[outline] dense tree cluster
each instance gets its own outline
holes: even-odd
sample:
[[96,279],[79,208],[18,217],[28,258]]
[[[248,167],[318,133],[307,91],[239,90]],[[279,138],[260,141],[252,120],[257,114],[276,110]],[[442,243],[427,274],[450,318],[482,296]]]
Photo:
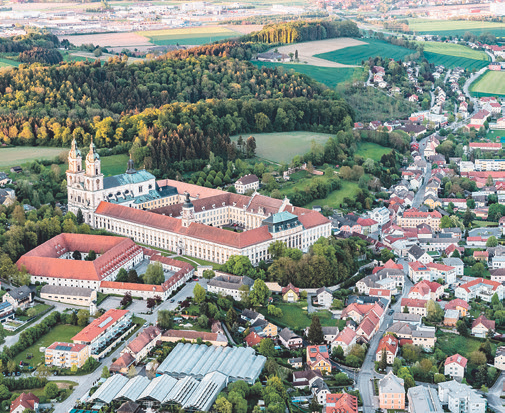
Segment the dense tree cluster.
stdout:
[[0,53],[17,53],[26,51],[34,48],[53,49],[60,45],[58,38],[52,34],[48,34],[30,33],[30,34],[11,37],[4,37],[0,38]]
[[360,33],[356,23],[348,20],[343,21],[304,21],[288,22],[266,25],[260,31],[244,36],[244,40],[250,40],[263,43],[291,43],[307,41],[322,40],[329,38],[348,37],[360,37]]
[[39,47],[34,48],[20,53],[18,57],[18,61],[25,63],[42,63],[46,64],[53,65],[57,64],[63,61],[63,57],[59,51],[55,49],[47,49]]

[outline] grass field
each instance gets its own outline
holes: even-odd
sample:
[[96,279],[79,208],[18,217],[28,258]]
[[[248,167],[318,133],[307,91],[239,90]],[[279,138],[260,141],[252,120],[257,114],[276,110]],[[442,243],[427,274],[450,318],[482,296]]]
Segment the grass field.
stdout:
[[349,65],[360,65],[363,60],[366,60],[370,57],[375,57],[379,56],[385,58],[392,58],[396,60],[403,59],[405,56],[413,53],[413,51],[403,47],[390,44],[384,41],[373,39],[366,39],[366,45],[354,46],[341,49],[326,53],[315,55],[315,57]]
[[369,158],[373,159],[375,161],[380,161],[383,155],[391,152],[393,150],[390,148],[384,147],[378,144],[370,142],[361,142],[358,146],[358,148],[355,154],[361,156],[366,159]]
[[424,45],[424,51],[434,53],[458,57],[462,57],[475,60],[483,60],[488,61],[489,59],[488,55],[484,51],[474,50],[469,47],[461,45],[449,43],[433,42],[420,42],[419,44]]
[[[444,353],[448,355],[452,355],[458,353],[464,357],[468,358],[471,353],[479,348],[480,344],[486,340],[472,337],[465,338],[459,335],[448,333],[442,333],[438,332],[437,335],[437,341],[436,346],[441,349]],[[496,349],[496,344],[492,343],[491,344],[494,352]]]
[[262,62],[254,61],[252,63],[259,67],[265,67],[270,68],[280,66],[288,70],[294,69],[293,70],[299,73],[305,74],[322,83],[331,88],[333,88],[339,84],[355,79],[359,78],[363,72],[363,67],[349,68],[348,67],[342,68],[320,67],[311,65],[299,64],[290,64],[267,62]]
[[342,188],[336,191],[331,192],[326,198],[314,200],[305,206],[307,208],[311,208],[315,205],[325,206],[327,205],[334,208],[339,208],[343,201],[346,197],[350,198],[354,198],[359,188],[358,182],[342,181]]
[[196,45],[215,42],[216,41],[240,36],[240,34],[232,30],[222,27],[212,26],[210,27],[198,27],[178,29],[157,30],[153,31],[138,32],[138,34],[147,38],[155,45],[169,45],[173,44],[188,45]]
[[[311,318],[309,318],[306,308],[308,303],[304,300],[303,302],[290,304],[286,303],[282,303],[276,304],[276,307],[282,310],[283,316],[279,318],[268,315],[265,307],[261,308],[260,312],[264,314],[266,318],[270,320],[280,327],[289,327],[296,330],[301,330],[311,325]],[[322,326],[335,326],[338,320],[332,319],[332,314],[328,311],[319,311],[314,315],[318,315]]]
[[10,147],[8,148],[0,148],[0,168],[4,168],[19,165],[31,161],[43,159],[53,159],[66,150],[62,148],[46,147]]
[[[267,159],[276,162],[289,162],[297,155],[303,154],[309,151],[313,140],[319,143],[324,144],[331,135],[327,134],[308,132],[281,132],[279,133],[245,134],[241,135],[245,139],[251,135],[255,138],[257,146],[256,153],[258,157]],[[231,137],[232,142],[238,140],[239,134]]]
[[473,95],[478,97],[485,96],[505,96],[505,72],[501,71],[488,71],[478,79],[470,86],[470,90]]
[[448,68],[461,67],[468,70],[473,70],[471,69],[479,70],[484,67],[488,65],[488,61],[471,59],[466,58],[440,54],[437,53],[425,52],[424,55],[427,60],[431,63],[435,65],[442,65]]
[[114,155],[101,157],[101,169],[102,173],[106,176],[110,176],[125,173],[129,156],[125,154],[118,155]]
[[[72,337],[80,331],[82,330],[82,327],[70,325],[57,325],[47,334],[43,336],[33,345],[17,355],[14,359],[18,365],[20,361],[28,362],[33,368],[44,361],[44,352],[39,351],[39,347],[47,347],[56,341],[65,342],[69,342]],[[28,352],[32,354],[33,358],[28,361],[27,357]]]
[[20,65],[20,63],[16,61],[10,59],[2,58],[0,56],[0,68],[7,67],[16,67]]
[[417,34],[437,34],[445,36],[459,36],[469,31],[477,35],[482,33],[489,32],[498,37],[505,37],[505,24],[493,22],[467,21],[441,20],[413,19],[409,19],[409,29]]

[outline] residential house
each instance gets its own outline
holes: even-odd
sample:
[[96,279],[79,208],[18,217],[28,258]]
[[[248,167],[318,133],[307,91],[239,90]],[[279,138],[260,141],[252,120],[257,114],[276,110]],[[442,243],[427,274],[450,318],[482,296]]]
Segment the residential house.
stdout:
[[408,322],[404,322],[398,321],[400,322],[394,322],[386,331],[386,333],[390,333],[394,334],[400,339],[407,339],[411,340],[412,338],[412,331],[414,331],[417,327],[418,326],[411,324],[413,325],[406,323]]
[[78,344],[59,342],[55,342],[45,349],[45,366],[53,366],[63,368],[72,368],[74,365],[77,368],[81,368],[90,356],[89,346],[82,344]]
[[460,312],[458,310],[454,309],[446,309],[444,315],[444,319],[443,324],[446,326],[456,326],[460,316]]
[[262,314],[249,309],[244,309],[241,314],[241,320],[244,322],[249,322],[250,324],[254,324],[257,320],[261,319],[265,319],[265,318]]
[[393,321],[394,323],[399,322],[408,323],[411,325],[421,325],[421,322],[422,316],[418,314],[407,313],[399,312],[395,312],[393,315]]
[[39,402],[39,398],[32,393],[31,392],[27,393],[22,392],[11,404],[10,407],[10,413],[23,413],[27,410],[32,411],[38,411]]
[[128,352],[134,357],[136,363],[137,363],[144,359],[155,346],[160,339],[163,331],[156,326],[148,326],[134,339],[125,347],[121,353]]
[[5,172],[0,172],[0,186],[4,186],[8,184],[12,183],[12,181]]
[[477,261],[483,261],[487,262],[489,258],[489,254],[488,251],[474,251],[473,256],[473,258]]
[[456,276],[463,276],[464,274],[464,265],[463,261],[459,258],[455,258],[449,257],[451,258],[443,258],[442,260],[443,264],[447,266],[454,267],[455,269]]
[[356,396],[346,393],[338,393],[334,394],[326,394],[325,413],[358,413],[358,400]]
[[460,381],[463,379],[465,373],[468,360],[464,357],[458,354],[456,354],[446,358],[444,365],[444,375],[449,376]]
[[264,337],[259,336],[256,332],[252,331],[246,336],[244,340],[248,347],[253,347],[260,344],[260,343],[263,338]]
[[417,245],[413,245],[409,250],[408,253],[408,257],[410,261],[415,262],[420,262],[423,264],[427,264],[433,262],[432,258],[425,250],[421,248]]
[[417,314],[423,317],[427,317],[426,305],[428,300],[412,299],[406,298],[402,298],[401,303],[401,308],[404,313],[406,307],[408,311],[408,313]]
[[140,405],[134,402],[130,401],[125,401],[116,411],[116,413],[144,413],[145,411]]
[[285,287],[283,287],[281,293],[284,302],[295,302],[299,300],[300,296],[299,289],[293,286],[294,285],[290,283]]
[[378,385],[379,391],[379,407],[382,409],[401,410],[405,410],[405,395],[404,380],[396,376],[390,371],[385,377],[380,380]]
[[381,361],[383,354],[382,355],[384,349],[386,353],[387,363],[392,365],[395,358],[398,352],[399,342],[397,338],[390,334],[386,334],[380,339],[378,347],[376,353],[376,361]]
[[109,369],[111,373],[127,374],[128,370],[129,370],[130,366],[134,365],[135,361],[134,357],[129,353],[125,352],[112,363]]
[[444,284],[454,284],[456,281],[456,270],[454,267],[443,264],[435,263],[429,263],[425,265],[419,262],[410,262],[409,265],[409,276],[413,282],[417,283],[421,280],[434,281],[439,279],[443,280]]
[[497,348],[494,361],[494,367],[504,372],[505,368],[505,346],[501,346]]
[[313,382],[310,387],[311,392],[314,398],[317,400],[318,404],[322,405],[325,401],[328,394],[330,394],[330,391],[327,384],[326,383],[322,378],[316,378]]
[[323,334],[324,338],[324,342],[329,345],[335,340],[339,333],[339,328],[336,326],[323,326],[322,329]]
[[221,273],[210,280],[207,285],[207,291],[213,293],[233,297],[236,301],[240,301],[243,299],[244,291],[247,292],[253,286],[254,282],[252,279],[246,276],[237,276],[224,273]]
[[372,210],[370,214],[370,217],[378,223],[378,225],[382,227],[384,225],[388,222],[389,222],[390,218],[389,210],[387,208],[383,207],[379,207]]
[[471,387],[453,380],[454,381],[443,382],[438,384],[438,391],[440,400],[443,405],[447,405],[448,410],[453,413],[486,413],[486,399]]
[[436,338],[435,334],[436,330],[435,327],[420,326],[412,331],[412,340],[414,345],[421,347],[425,351],[430,352],[435,348]]
[[331,363],[329,357],[329,353],[327,345],[313,345],[307,347],[306,352],[306,362],[308,367],[313,370],[319,370],[323,374],[331,374]]
[[330,290],[329,291],[327,287],[321,287],[316,291],[317,303],[318,305],[323,306],[328,308],[331,307],[333,300],[333,296]]
[[279,339],[282,345],[289,349],[294,349],[303,347],[302,346],[303,342],[302,338],[286,327],[279,333]]
[[456,288],[455,292],[455,296],[467,302],[478,297],[480,297],[483,301],[490,302],[494,294],[496,294],[500,300],[503,300],[504,294],[504,288],[502,284],[498,282],[489,280],[482,278],[476,278],[476,279],[461,285]]
[[408,294],[408,298],[415,299],[428,300],[432,300],[436,301],[443,295],[444,291],[443,286],[436,282],[423,280],[412,286]]
[[7,302],[11,304],[15,310],[18,308],[25,309],[33,303],[34,295],[33,291],[27,286],[21,286],[16,288],[11,289],[11,291],[7,292],[3,295],[3,302]]
[[315,380],[322,378],[322,373],[318,370],[307,369],[303,371],[297,371],[293,372],[293,387],[298,388],[310,387]]
[[295,369],[299,369],[302,368],[303,364],[303,358],[301,357],[295,357],[297,358],[292,358],[288,359],[288,365],[289,363],[291,367]]
[[468,312],[470,308],[469,304],[465,301],[457,298],[450,301],[445,305],[445,310],[458,310],[460,314],[460,317],[466,317],[467,313]]
[[250,325],[250,331],[253,331],[263,337],[276,337],[278,334],[278,327],[274,324],[264,319],[259,319],[254,322],[254,323]]
[[411,208],[402,212],[398,214],[397,219],[397,225],[401,227],[410,228],[415,228],[419,225],[424,223],[430,226],[434,231],[438,231],[440,227],[441,214],[437,211],[429,212],[424,212],[420,211],[415,208]]
[[249,191],[254,191],[258,189],[259,189],[259,180],[257,176],[253,174],[249,174],[242,177],[235,182],[235,188],[237,193],[240,194],[244,194]]
[[[161,335],[160,340],[168,342],[175,342],[183,340],[193,343],[200,341],[207,342],[214,346],[219,346],[224,347],[228,345],[228,340],[225,335],[220,333],[204,332],[192,330],[169,330]],[[137,345],[139,348],[141,344],[149,339],[149,336],[145,336],[143,340],[138,342]],[[152,348],[155,344],[154,339],[149,345]],[[151,333],[153,335],[157,333],[153,330]]]
[[484,338],[488,336],[488,334],[492,334],[495,330],[495,320],[488,320],[484,315],[480,315],[477,319],[472,322],[472,333],[475,337]]
[[333,352],[335,348],[341,347],[343,349],[344,355],[348,355],[350,350],[356,343],[357,339],[357,335],[355,331],[349,327],[346,326],[342,331],[340,331],[336,338],[335,338],[331,344],[331,351]]

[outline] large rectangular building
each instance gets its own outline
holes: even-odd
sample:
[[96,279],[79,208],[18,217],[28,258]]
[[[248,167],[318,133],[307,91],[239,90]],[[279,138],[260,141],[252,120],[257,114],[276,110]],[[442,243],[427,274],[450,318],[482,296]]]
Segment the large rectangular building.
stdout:
[[94,320],[80,332],[73,337],[72,340],[75,344],[82,344],[90,346],[90,354],[95,355],[99,354],[112,343],[132,325],[132,314],[127,310],[111,309],[98,318]]
[[75,344],[71,343],[55,342],[45,350],[45,362],[46,366],[52,366],[66,368],[71,368],[75,365],[79,369],[86,361],[90,357],[89,346],[84,344]]

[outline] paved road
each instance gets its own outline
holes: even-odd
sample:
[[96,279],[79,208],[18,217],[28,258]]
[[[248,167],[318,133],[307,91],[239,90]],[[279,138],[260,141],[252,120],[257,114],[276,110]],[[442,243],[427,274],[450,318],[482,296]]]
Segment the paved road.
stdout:
[[[69,412],[77,401],[87,394],[89,390],[100,378],[102,371],[103,365],[110,366],[113,358],[118,358],[121,351],[127,343],[123,343],[112,355],[101,360],[101,366],[96,369],[95,372],[85,376],[57,376],[50,379],[55,380],[68,379],[79,383],[70,397],[62,403],[58,405],[56,411],[59,412]],[[141,314],[140,316],[145,319],[147,323],[155,324],[157,320],[157,312],[160,310],[168,310],[172,311],[176,309],[178,301],[182,301],[193,295],[193,290],[196,282],[188,282],[182,290],[177,293],[173,298],[174,302],[170,304],[170,300],[165,301],[151,314],[147,315]],[[206,289],[207,280],[201,278],[198,283]]]
[[505,412],[504,404],[504,400],[500,398],[502,392],[503,384],[505,380],[505,374],[503,371],[500,376],[496,381],[493,387],[489,389],[487,396],[488,406],[497,412]]
[[[373,392],[373,379],[382,377],[382,375],[376,373],[374,369],[375,354],[377,350],[380,339],[393,321],[393,315],[389,315],[386,313],[383,323],[369,344],[369,348],[363,364],[359,372],[357,383],[360,393],[363,399],[363,412],[374,412],[377,406],[374,405]],[[397,301],[391,308],[395,310],[395,312],[401,311],[401,299],[407,296],[408,292],[413,285],[409,278],[405,275],[405,284],[401,296],[399,296]],[[403,264],[405,274],[408,274],[408,268],[406,260],[401,259],[397,262]]]
[[424,195],[427,183],[431,177],[431,164],[425,159],[424,155],[424,151],[426,147],[429,137],[424,137],[419,143],[419,151],[421,158],[427,162],[427,170],[423,178],[423,182],[416,193],[413,200],[412,207],[418,208],[423,203],[424,199]]

